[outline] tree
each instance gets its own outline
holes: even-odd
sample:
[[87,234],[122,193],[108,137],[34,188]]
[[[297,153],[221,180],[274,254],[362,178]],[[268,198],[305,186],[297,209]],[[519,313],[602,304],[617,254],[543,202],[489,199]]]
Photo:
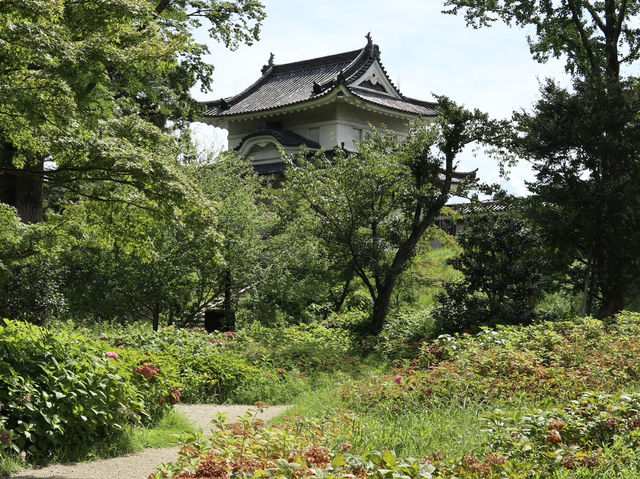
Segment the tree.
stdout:
[[[486,116],[478,111],[470,112],[456,105],[445,97],[439,97],[440,118],[430,125],[417,123],[412,126],[405,140],[389,133],[374,132],[360,144],[355,154],[349,155],[339,148],[331,159],[321,153],[308,160],[301,156],[291,160],[285,187],[295,192],[319,220],[318,234],[343,262],[351,267],[367,288],[374,302],[371,329],[372,334],[378,334],[383,328],[396,282],[410,261],[420,240],[450,197],[455,176],[455,158],[465,145],[484,138],[491,130]],[[464,180],[459,187],[461,193],[466,187]]]
[[477,330],[479,326],[501,324],[527,324],[535,318],[535,304],[548,283],[545,275],[548,264],[540,236],[522,216],[519,208],[512,204],[508,213],[495,213],[483,210],[480,205],[466,217],[466,227],[458,239],[462,253],[447,262],[463,274],[462,279],[446,285],[446,291],[438,296],[439,303],[434,312],[434,318],[439,331],[449,333],[471,330]]
[[107,2],[60,0],[7,0],[0,3],[0,150],[0,201],[15,206],[24,222],[37,222],[43,219],[43,183],[64,188],[80,196],[87,196],[86,184],[104,183],[109,185],[97,199],[113,201],[118,185],[131,185],[151,198],[180,193],[180,179],[175,170],[178,138],[168,132],[181,127],[197,117],[199,108],[188,92],[198,80],[208,89],[212,67],[202,60],[208,49],[194,40],[192,31],[203,19],[208,22],[210,35],[232,48],[257,38],[265,10],[258,0],[221,1],[217,0],[115,0]]
[[[60,287],[73,317],[125,321],[145,319],[152,323],[154,330],[158,329],[161,319],[185,322],[193,321],[220,292],[218,286],[224,270],[220,253],[221,236],[216,229],[216,207],[201,197],[174,209],[170,215],[156,209],[133,208],[121,202],[103,204],[93,201],[82,201],[66,208],[63,214],[52,218],[48,222],[60,224],[60,236],[52,241],[61,276]],[[128,196],[134,200],[135,192],[129,192]]]
[[248,161],[232,153],[215,158],[210,158],[206,164],[195,168],[194,173],[198,178],[198,182],[203,194],[216,204],[215,230],[221,235],[221,245],[220,252],[223,265],[223,273],[219,278],[219,292],[224,298],[222,304],[225,315],[225,328],[235,329],[235,318],[234,307],[241,292],[251,288],[257,280],[257,267],[265,247],[262,234],[270,216],[264,204],[260,202],[262,187],[254,169]]
[[446,0],[450,13],[464,12],[467,22],[475,27],[486,26],[499,19],[508,24],[535,27],[535,36],[529,38],[531,53],[540,62],[551,56],[566,58],[566,69],[573,79],[572,92],[548,80],[541,88],[542,96],[531,113],[522,112],[514,115],[515,136],[511,147],[518,155],[531,161],[536,172],[536,181],[529,186],[537,198],[532,213],[547,240],[571,263],[578,261],[584,265],[585,297],[594,292],[599,295],[601,317],[609,316],[624,308],[627,293],[640,274],[638,261],[640,250],[637,231],[640,224],[639,162],[640,140],[638,133],[639,81],[623,70],[638,60],[640,53],[640,31],[637,27],[640,14],[640,2],[636,0],[562,0],[553,2],[542,0]]
[[63,308],[63,303],[57,282],[55,260],[45,254],[36,254],[35,249],[42,237],[51,232],[37,225],[26,225],[21,223],[14,208],[0,203],[0,317],[4,317],[40,323],[58,314]]

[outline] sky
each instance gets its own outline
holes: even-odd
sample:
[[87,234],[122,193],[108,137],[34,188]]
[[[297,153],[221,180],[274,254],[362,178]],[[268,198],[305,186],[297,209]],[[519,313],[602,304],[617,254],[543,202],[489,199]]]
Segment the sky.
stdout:
[[[470,109],[477,108],[488,113],[492,118],[508,118],[514,110],[530,109],[537,98],[540,82],[549,76],[567,84],[562,62],[555,59],[542,65],[532,60],[527,43],[527,33],[515,27],[509,28],[498,22],[491,28],[475,29],[467,27],[463,17],[443,14],[443,0],[264,0],[267,16],[263,24],[259,41],[250,46],[243,45],[234,52],[208,38],[204,29],[196,33],[196,38],[208,45],[211,52],[205,59],[215,66],[212,91],[204,93],[195,87],[192,93],[199,100],[212,100],[237,94],[260,77],[260,70],[273,51],[275,64],[302,60],[362,48],[366,43],[365,36],[369,31],[381,51],[381,60],[391,78],[405,96],[432,101],[432,94],[443,94]],[[511,169],[508,180],[500,178],[497,163],[480,152],[474,153],[470,147],[460,155],[459,170],[469,171],[477,168],[480,179],[489,183],[500,182],[510,193],[526,195],[525,181],[532,179],[531,169],[525,161]],[[202,124],[194,124],[195,139],[205,148],[226,148],[226,135],[224,131]]]

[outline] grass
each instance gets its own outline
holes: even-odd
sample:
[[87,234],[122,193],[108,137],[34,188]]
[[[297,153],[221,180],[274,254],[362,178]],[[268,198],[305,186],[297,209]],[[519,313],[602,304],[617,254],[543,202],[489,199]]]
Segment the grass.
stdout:
[[159,423],[155,426],[150,428],[137,428],[131,427],[129,431],[129,436],[133,447],[137,450],[148,448],[155,448],[166,447],[179,444],[179,435],[186,433],[194,434],[198,428],[182,414],[176,411],[172,411],[163,417]]
[[5,458],[0,456],[0,477],[5,478],[11,477],[11,475],[20,471],[24,468],[24,464],[18,459],[14,457],[9,457]]
[[71,462],[90,461],[103,458],[114,457],[126,454],[137,452],[146,448],[153,448],[168,447],[179,443],[179,436],[184,433],[195,433],[198,429],[181,414],[175,411],[170,411],[156,424],[149,427],[140,427],[128,426],[119,437],[106,438],[102,441],[79,450],[77,449],[72,451],[66,450],[56,454],[54,462]]
[[[351,428],[341,430],[339,434],[331,438],[334,445],[350,443],[356,451],[392,449],[401,457],[424,457],[440,452],[449,458],[468,454],[479,446],[484,438],[482,417],[495,408],[495,404],[465,404],[442,402],[433,404],[427,410],[423,407],[405,408],[399,411],[377,405],[368,405],[353,411],[355,420]],[[348,390],[350,377],[333,376],[333,381],[313,390],[309,390],[295,399],[294,406],[275,421],[280,422],[287,418],[299,415],[311,419],[323,420],[347,408],[341,397],[340,390]],[[361,376],[372,376],[384,373],[386,365],[379,363],[362,369]],[[515,404],[506,407],[517,407]]]
[[443,404],[434,405],[428,409],[395,411],[388,409],[373,409],[367,412],[356,411],[357,416],[353,430],[344,437],[344,442],[350,442],[356,451],[393,449],[398,456],[420,458],[440,453],[448,457],[458,457],[472,452],[478,448],[484,438],[482,431],[483,422],[482,418],[487,412],[486,407],[470,404],[471,405]]

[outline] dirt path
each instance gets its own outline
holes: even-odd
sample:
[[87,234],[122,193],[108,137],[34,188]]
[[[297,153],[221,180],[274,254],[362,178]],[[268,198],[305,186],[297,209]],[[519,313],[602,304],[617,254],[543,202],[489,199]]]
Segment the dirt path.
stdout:
[[[102,460],[90,462],[48,466],[40,469],[24,471],[13,477],[17,479],[140,479],[146,479],[151,472],[160,464],[176,460],[178,448],[173,448],[146,449],[138,453]],[[220,412],[227,414],[227,418],[232,421],[255,407],[235,405],[231,406],[207,405],[179,405],[176,409],[197,425],[206,433],[210,431],[210,421]],[[267,421],[284,412],[290,406],[271,406],[256,416]]]

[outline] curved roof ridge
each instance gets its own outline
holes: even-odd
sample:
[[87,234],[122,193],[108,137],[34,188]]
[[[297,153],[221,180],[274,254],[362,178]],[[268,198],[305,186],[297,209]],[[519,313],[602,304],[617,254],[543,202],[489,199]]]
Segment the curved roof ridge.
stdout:
[[[230,104],[236,103],[249,95],[255,91],[272,76],[280,74],[302,71],[306,69],[342,63],[350,60],[349,64],[342,70],[349,68],[365,53],[367,47],[364,48],[336,54],[299,61],[281,64],[274,64],[266,65],[260,78],[236,95],[213,101],[205,102],[209,108],[218,107],[222,110],[226,110]],[[325,92],[316,92],[319,93],[327,93]],[[329,82],[333,82],[332,78]]]
[[314,58],[282,64],[274,64],[272,67],[275,73],[292,72],[309,68],[337,63],[342,63],[348,60],[352,57],[357,58],[364,49],[355,50],[316,58]]

